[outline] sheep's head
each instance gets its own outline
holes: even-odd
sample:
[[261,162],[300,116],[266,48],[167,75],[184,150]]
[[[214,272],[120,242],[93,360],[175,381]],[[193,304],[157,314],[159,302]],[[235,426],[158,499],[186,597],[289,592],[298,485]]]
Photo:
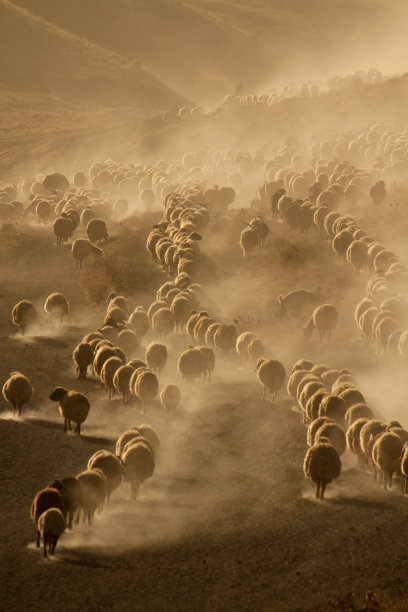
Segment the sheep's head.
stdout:
[[50,393],[49,399],[53,401],[62,401],[67,394],[68,390],[62,387],[55,387],[51,394]]

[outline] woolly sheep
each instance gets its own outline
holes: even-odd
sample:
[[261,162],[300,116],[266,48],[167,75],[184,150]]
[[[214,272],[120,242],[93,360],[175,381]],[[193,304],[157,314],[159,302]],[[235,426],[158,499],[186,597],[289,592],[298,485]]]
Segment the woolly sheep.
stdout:
[[392,474],[399,469],[401,462],[401,454],[403,447],[403,443],[400,437],[396,433],[388,432],[381,434],[374,444],[372,451],[372,459],[375,467],[383,476],[383,487],[385,490],[392,487]]
[[61,245],[62,243],[67,241],[73,234],[74,228],[72,221],[68,218],[60,216],[55,219],[52,226],[52,230],[57,239],[57,246]]
[[187,322],[191,312],[192,308],[191,301],[185,297],[181,296],[177,296],[172,302],[171,306],[171,310],[173,314],[176,328],[176,331],[182,330],[184,326]]
[[155,467],[153,454],[146,445],[139,443],[132,446],[125,451],[122,457],[122,462],[125,472],[125,479],[130,482],[131,490],[131,498],[134,499],[137,497],[140,485],[153,475]]
[[69,306],[68,302],[66,298],[63,294],[59,293],[51,293],[47,298],[44,305],[44,311],[48,314],[53,318],[58,319],[61,325],[62,325],[63,318],[68,314],[69,310]]
[[324,397],[320,405],[319,416],[325,416],[333,419],[336,423],[342,427],[344,427],[346,413],[347,411],[346,403],[342,398],[335,395],[328,395]]
[[337,423],[333,422],[325,423],[317,430],[315,436],[315,443],[317,443],[323,438],[327,439],[333,445],[337,452],[340,457],[346,449],[346,438],[345,434],[343,430]]
[[321,411],[321,404],[323,399],[328,396],[328,392],[326,388],[321,388],[315,392],[307,401],[305,408],[305,412],[306,416],[310,421],[314,421],[319,415]]
[[168,383],[162,390],[160,394],[160,400],[164,410],[167,417],[168,418],[173,415],[180,402],[181,398],[181,392],[179,388],[176,384]]
[[350,424],[346,431],[347,446],[357,457],[359,465],[362,465],[364,462],[364,454],[361,448],[360,437],[361,430],[364,425],[368,422],[368,419],[364,417],[359,417]]
[[339,397],[343,400],[346,408],[346,410],[352,406],[356,404],[364,404],[366,403],[363,395],[358,389],[354,388],[349,388],[339,393],[338,392]]
[[256,363],[260,357],[261,358],[264,354],[265,350],[264,346],[262,342],[259,338],[255,338],[250,341],[247,351],[249,358],[253,360],[252,361]]
[[82,509],[83,521],[87,520],[88,525],[91,526],[92,524],[95,512],[98,508],[102,506],[107,496],[108,483],[104,473],[98,468],[92,468],[94,469],[84,471],[77,475],[77,480],[82,488],[82,498],[80,512]]
[[111,495],[114,490],[119,487],[122,481],[122,470],[120,460],[111,452],[104,450],[100,450],[93,454],[88,461],[87,468],[88,470],[92,470],[96,468],[100,469],[103,473],[107,481],[107,500],[109,501]]
[[102,368],[104,364],[109,358],[114,357],[118,357],[119,355],[117,348],[103,343],[98,347],[93,360],[93,369],[95,374],[99,379],[101,372]]
[[250,254],[255,248],[258,244],[258,234],[254,229],[250,228],[246,228],[241,232],[240,241],[240,245],[244,255],[244,258],[249,258]]
[[326,334],[329,341],[330,339],[332,331],[337,325],[338,321],[338,313],[336,308],[330,304],[326,304],[319,306],[314,310],[305,327],[304,328],[304,335],[305,339],[310,339],[314,329],[318,331],[320,338],[322,343]]
[[347,249],[353,241],[353,234],[348,229],[343,229],[334,236],[332,243],[332,248],[336,251],[338,255],[338,259],[339,263],[345,261]]
[[196,379],[199,379],[205,370],[204,354],[197,348],[189,348],[182,353],[179,357],[177,365],[178,371],[182,375],[184,380],[188,382],[192,382]]
[[33,303],[29,300],[23,299],[14,306],[12,310],[12,320],[14,325],[20,328],[21,333],[23,337],[28,330],[33,324],[37,318],[37,311]]
[[346,257],[347,261],[353,265],[354,270],[355,274],[365,269],[367,265],[367,251],[368,253],[367,245],[363,242],[358,240],[354,240],[348,247],[346,253]]
[[2,390],[3,396],[5,400],[11,403],[14,412],[16,412],[20,417],[23,404],[28,404],[32,397],[33,391],[32,385],[27,377],[18,372],[12,372],[8,380],[4,384]]
[[81,434],[81,425],[86,419],[88,415],[90,407],[89,401],[85,395],[74,391],[69,391],[62,387],[55,387],[49,397],[52,401],[56,401],[60,402],[59,412],[64,419],[64,434],[68,427],[71,431],[71,421],[77,424],[74,433]]
[[168,353],[166,346],[164,344],[153,342],[147,347],[145,355],[145,360],[148,367],[154,372],[160,374],[161,370],[165,367],[167,361]]
[[307,443],[310,447],[315,443],[315,439],[317,431],[319,430],[321,426],[327,423],[333,423],[335,422],[327,417],[318,417],[311,422],[307,430]]
[[142,434],[138,427],[133,427],[122,434],[118,439],[116,443],[116,456],[121,458],[124,453],[130,446],[132,442],[145,444],[148,449],[154,454],[154,450],[152,445],[148,439],[144,436]]
[[291,372],[302,369],[303,370],[311,370],[315,364],[311,361],[306,359],[299,359],[292,367]]
[[87,371],[90,364],[92,363],[94,356],[93,350],[91,344],[85,342],[81,342],[74,350],[73,355],[73,359],[76,365],[77,373],[77,378],[80,379],[80,378],[85,379],[87,378]]
[[326,390],[321,380],[313,380],[304,385],[300,393],[297,398],[298,402],[303,414],[303,423],[306,423],[306,419],[307,415],[306,408],[307,403],[314,394],[319,391],[326,391]]
[[237,331],[235,325],[223,325],[225,324],[219,326],[214,335],[214,343],[215,347],[225,352],[231,350],[235,347],[237,339]]
[[76,269],[82,269],[82,264],[86,265],[86,261],[88,257],[91,253],[95,254],[97,257],[101,257],[103,253],[102,249],[91,243],[88,239],[78,238],[73,242],[71,251],[73,256],[76,261]]
[[157,310],[152,317],[152,328],[156,334],[160,337],[165,336],[172,332],[175,324],[175,320],[172,311],[168,308],[162,308]]
[[271,360],[259,359],[256,367],[258,380],[263,386],[263,399],[266,399],[266,390],[268,390],[270,399],[275,400],[277,392],[284,384],[286,376],[286,372],[284,367],[278,360]]
[[54,555],[56,546],[59,538],[63,533],[65,529],[65,520],[62,512],[56,508],[50,508],[41,514],[38,521],[38,532],[43,542],[44,552],[44,557],[47,558],[47,546],[48,548],[48,553]]
[[370,440],[379,434],[382,434],[386,429],[386,423],[378,420],[372,419],[373,420],[368,420],[366,424],[361,427],[360,434],[360,447],[367,464],[370,457],[368,454],[368,448]]
[[100,374],[100,378],[101,382],[104,386],[108,392],[109,400],[115,391],[115,387],[113,382],[114,376],[116,372],[123,364],[122,360],[118,357],[114,356],[116,357],[111,357],[105,361],[102,367]]
[[130,385],[129,385],[131,377],[135,370],[131,365],[121,365],[115,372],[113,378],[113,385],[117,392],[121,394],[124,402],[127,402],[130,394]]
[[50,508],[57,508],[62,512],[65,519],[65,506],[63,497],[59,491],[54,488],[48,487],[37,492],[30,507],[30,517],[36,526],[37,528],[37,540],[36,544],[39,548],[41,534],[38,528],[38,521],[41,515]]
[[128,329],[124,329],[119,332],[118,336],[117,341],[120,346],[128,355],[132,355],[136,352],[140,345],[140,341],[137,335],[133,330]]
[[158,392],[159,386],[158,380],[155,374],[149,370],[145,370],[140,373],[137,377],[136,381],[134,385],[134,394],[139,398],[142,403],[143,411],[144,413],[148,412],[152,401],[156,396]]
[[129,317],[128,321],[129,323],[135,331],[138,337],[140,338],[144,337],[147,333],[149,329],[149,319],[147,314],[141,307],[137,307]]
[[283,296],[279,294],[277,301],[278,308],[277,313],[280,316],[299,316],[306,308],[313,307],[318,301],[318,295],[308,290],[303,289],[301,290],[295,290],[290,292]]
[[89,241],[94,244],[102,242],[103,240],[107,241],[109,237],[108,235],[106,223],[103,219],[93,218],[88,223],[86,227],[86,231]]
[[208,345],[216,347],[215,346],[214,341],[214,337],[216,332],[221,325],[220,323],[211,323],[213,324],[209,325],[205,333],[205,344]]
[[76,478],[72,477],[66,477],[60,480],[55,479],[47,487],[56,489],[59,491],[63,498],[66,517],[67,525],[68,529],[72,529],[72,523],[77,509],[80,507],[82,499],[82,490]]
[[345,420],[348,427],[350,427],[357,419],[364,418],[368,420],[374,418],[374,413],[366,404],[362,403],[356,403],[348,408],[345,416]]
[[251,332],[247,331],[240,334],[237,338],[235,348],[239,358],[240,362],[243,363],[248,360],[248,355],[247,351],[249,343],[256,338],[256,334]]
[[205,383],[207,377],[209,383],[211,383],[211,375],[215,367],[215,355],[212,347],[202,346],[197,348],[201,353],[203,357],[203,378]]
[[327,484],[329,484],[335,479],[339,477],[341,470],[341,460],[335,448],[330,443],[324,442],[317,442],[307,450],[303,466],[305,476],[313,482],[316,486],[316,499],[323,499]]

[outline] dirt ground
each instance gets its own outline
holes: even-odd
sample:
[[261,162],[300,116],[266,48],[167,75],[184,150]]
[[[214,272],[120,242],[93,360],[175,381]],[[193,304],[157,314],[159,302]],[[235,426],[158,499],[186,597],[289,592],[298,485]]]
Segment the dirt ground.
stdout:
[[[182,385],[182,406],[174,420],[167,424],[157,402],[149,416],[140,416],[136,406],[109,399],[94,381],[76,381],[71,352],[83,335],[101,324],[106,306],[96,299],[112,290],[122,290],[134,304],[148,305],[166,276],[150,260],[143,243],[155,218],[133,218],[125,227],[115,226],[102,260],[90,262],[83,272],[76,271],[69,247],[56,248],[50,228],[33,225],[4,225],[1,230],[2,285],[0,298],[1,380],[17,368],[34,381],[35,397],[20,419],[12,417],[1,399],[0,490],[0,598],[3,610],[233,610],[333,610],[330,602],[354,592],[358,600],[373,591],[381,610],[406,610],[408,606],[405,585],[408,563],[403,526],[408,519],[408,506],[398,479],[392,491],[384,492],[346,450],[340,479],[328,487],[326,502],[316,502],[311,483],[304,478],[302,466],[306,448],[306,429],[284,390],[275,404],[264,401],[253,368],[241,368],[234,357],[218,357],[212,385],[184,385],[176,369],[177,356],[191,342],[183,332],[168,338],[169,360],[160,380]],[[243,213],[231,210],[226,219],[228,232],[209,227],[202,243],[203,265],[197,276],[205,288],[203,306],[227,323],[234,318],[262,336],[268,356],[281,358],[287,370],[300,356],[351,370],[368,401],[383,418],[399,418],[406,427],[404,381],[397,371],[394,377],[399,399],[390,403],[390,372],[384,374],[384,364],[360,339],[352,316],[356,302],[363,295],[366,277],[355,277],[350,269],[337,264],[329,243],[291,233],[276,220],[268,219],[271,230],[267,245],[244,264],[238,243]],[[129,501],[127,484],[121,486],[90,529],[82,525],[61,536],[55,559],[45,561],[35,546],[35,528],[28,515],[33,495],[54,478],[81,472],[94,451],[102,448],[113,450],[118,434],[146,419],[157,430],[161,441],[155,475],[144,484],[138,501]],[[295,288],[320,286],[341,313],[340,324],[329,346],[303,340],[303,319],[282,322],[275,314],[277,295]],[[26,296],[40,307],[51,291],[62,291],[70,301],[71,313],[63,329],[52,329],[44,319],[33,337],[21,339],[11,322],[11,307]],[[64,433],[56,405],[47,399],[52,388],[59,384],[85,392],[91,400],[91,412],[80,437]],[[148,335],[136,356],[141,356],[152,337]]]

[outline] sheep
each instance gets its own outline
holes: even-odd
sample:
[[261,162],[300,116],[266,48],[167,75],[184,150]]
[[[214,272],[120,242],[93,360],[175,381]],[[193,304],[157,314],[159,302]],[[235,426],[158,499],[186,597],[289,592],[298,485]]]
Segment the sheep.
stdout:
[[98,468],[92,468],[94,469],[82,471],[76,478],[82,489],[82,499],[80,509],[80,514],[82,509],[83,521],[87,520],[89,526],[93,525],[92,524],[95,512],[98,508],[102,506],[107,496],[108,483],[104,473]]
[[309,420],[314,421],[319,416],[321,409],[321,404],[323,399],[329,395],[327,389],[321,388],[315,392],[307,401],[305,408],[305,415]]
[[42,513],[38,520],[38,524],[37,528],[41,538],[42,538],[44,550],[44,558],[47,558],[47,546],[48,548],[48,553],[54,555],[56,546],[59,538],[63,533],[65,529],[65,520],[62,512],[57,508],[52,507]]
[[64,419],[64,434],[68,427],[71,431],[71,421],[77,424],[74,433],[81,434],[81,425],[87,418],[90,408],[89,401],[85,395],[74,391],[69,391],[62,387],[55,387],[49,397],[53,401],[59,401],[60,405],[59,410],[61,415]]
[[89,255],[92,253],[98,257],[101,257],[103,253],[102,249],[91,243],[88,239],[78,238],[72,244],[71,250],[73,257],[76,261],[76,269],[82,269],[82,264],[86,265],[86,261]]
[[100,450],[93,454],[88,461],[87,468],[88,470],[92,470],[96,468],[100,469],[103,473],[107,481],[107,492],[106,496],[108,502],[113,491],[118,488],[122,481],[122,470],[120,460],[111,452],[104,450]]
[[140,338],[144,337],[147,333],[149,329],[150,325],[149,318],[147,314],[142,307],[137,307],[129,317],[128,322],[135,331],[137,336]]
[[136,352],[140,345],[140,341],[137,335],[133,330],[128,329],[124,329],[119,332],[118,336],[117,341],[120,346],[127,354],[131,355]]
[[386,429],[386,423],[378,420],[373,419],[366,422],[362,427],[360,431],[360,447],[366,462],[368,464],[370,457],[368,453],[369,448],[368,448],[370,440],[379,434],[382,434]]
[[14,325],[20,328],[22,336],[24,336],[30,327],[33,325],[37,318],[37,311],[33,303],[27,299],[23,299],[14,306],[12,310],[12,320]]
[[337,423],[333,422],[325,423],[317,430],[315,436],[315,443],[318,443],[321,438],[327,439],[333,445],[337,452],[340,457],[343,454],[347,447],[345,434],[343,430]]
[[249,226],[252,229],[254,229],[258,236],[258,244],[261,248],[263,246],[267,237],[269,233],[269,228],[261,216],[251,220]]
[[152,401],[158,393],[159,385],[158,380],[155,374],[149,370],[145,370],[138,375],[134,385],[134,394],[139,398],[142,403],[142,412],[146,413],[149,411],[150,405]]
[[363,452],[361,448],[360,439],[360,433],[362,428],[368,421],[368,419],[364,417],[359,417],[350,424],[346,431],[347,447],[357,456],[358,464],[361,465],[364,463],[364,456]]
[[175,319],[172,311],[168,308],[161,308],[155,312],[152,318],[152,328],[155,333],[160,337],[165,336],[172,332],[175,324]]
[[18,416],[21,416],[22,405],[29,403],[32,397],[33,391],[31,383],[27,377],[18,372],[12,372],[10,376],[3,386],[2,390],[3,396],[6,401],[10,402],[13,408],[13,412],[17,412]]
[[260,357],[261,358],[264,354],[265,350],[264,346],[262,342],[259,338],[255,338],[250,341],[247,351],[248,355],[248,357],[253,360],[252,361],[256,363]]
[[314,394],[319,391],[327,391],[324,386],[321,380],[313,380],[304,385],[300,393],[297,398],[298,402],[303,414],[303,423],[306,423],[306,416],[307,418],[306,407],[307,403]]
[[56,479],[49,484],[48,487],[58,490],[62,496],[64,501],[64,506],[67,522],[66,526],[70,529],[72,529],[72,522],[74,518],[76,510],[80,507],[82,499],[82,490],[76,478],[72,477],[66,477],[60,480]]
[[109,237],[108,235],[106,223],[103,219],[93,218],[88,223],[86,227],[86,231],[89,241],[94,244],[102,242],[103,240],[107,241]]
[[353,234],[347,229],[343,229],[335,235],[332,242],[332,248],[336,251],[338,255],[338,259],[339,263],[345,261],[347,249],[353,241]]
[[199,379],[205,370],[205,361],[203,353],[197,348],[187,348],[179,357],[177,365],[178,371],[183,377],[184,380],[188,382],[192,382],[196,379]]
[[251,332],[247,331],[240,334],[237,338],[235,348],[239,358],[241,364],[248,360],[248,355],[247,351],[249,343],[254,339],[256,339],[256,334]]
[[114,357],[118,357],[119,355],[117,347],[114,347],[103,343],[103,344],[99,345],[94,357],[93,362],[93,368],[95,375],[99,378],[104,364],[109,358]]
[[277,313],[278,316],[297,316],[302,314],[305,309],[314,306],[320,300],[317,294],[305,289],[291,291],[283,296],[279,294],[277,301],[278,308]]
[[356,403],[348,408],[345,416],[345,420],[348,427],[350,427],[357,419],[364,418],[368,420],[374,418],[374,413],[366,404],[362,403]]
[[48,314],[53,318],[59,320],[61,326],[62,325],[63,319],[69,312],[69,306],[68,302],[66,298],[63,294],[59,293],[51,293],[47,298],[44,304],[44,311]]
[[407,494],[408,490],[408,442],[405,442],[403,446],[402,453],[401,451],[400,458],[401,462],[400,467],[402,474],[404,477],[404,494]]
[[76,365],[78,379],[87,379],[87,371],[89,366],[92,362],[94,357],[92,346],[87,342],[82,342],[75,347],[73,354],[73,360]]
[[39,547],[41,534],[38,528],[38,521],[41,515],[47,510],[51,508],[58,508],[63,514],[65,520],[65,506],[63,497],[59,491],[54,488],[48,487],[37,492],[30,507],[30,517],[36,526],[37,528],[37,539],[36,546]]
[[173,300],[170,308],[173,314],[176,328],[176,331],[182,330],[184,326],[187,322],[190,315],[192,309],[191,305],[191,301],[187,298],[182,296],[178,296]]
[[334,395],[328,395],[323,398],[320,407],[318,416],[324,416],[328,417],[332,419],[338,424],[343,427],[344,426],[347,409],[345,401],[341,397]]
[[131,446],[123,453],[121,461],[124,467],[125,479],[130,482],[131,490],[131,499],[135,499],[137,497],[140,485],[146,480],[152,476],[155,468],[153,453],[146,444],[138,443]]
[[52,226],[52,230],[57,239],[57,246],[60,246],[63,242],[67,242],[67,241],[72,235],[74,230],[74,226],[72,222],[69,218],[60,216],[55,219]]
[[213,323],[208,326],[208,327],[205,333],[205,344],[208,345],[215,347],[214,341],[214,337],[216,332],[221,325],[220,323]]
[[209,314],[204,311],[197,313],[195,310],[191,311],[190,315],[186,324],[186,331],[193,341],[195,340],[194,332],[195,328],[196,325],[201,316],[209,316],[207,315]]
[[162,390],[160,394],[160,400],[163,408],[168,419],[173,415],[180,402],[181,398],[181,392],[179,388],[176,384],[168,383]]
[[305,359],[301,359],[294,363],[291,370],[292,374],[294,371],[302,369],[303,370],[310,370],[314,367],[314,363],[312,361]]
[[[163,299],[163,300],[157,300],[153,302],[152,303],[149,308],[147,314],[148,319],[148,323],[146,333],[149,328],[149,324],[151,327],[152,319],[152,318],[155,312],[161,308],[166,308],[168,307],[168,303]],[[188,314],[191,314],[191,310],[190,313]]]
[[316,499],[323,499],[327,484],[329,484],[335,479],[339,477],[341,470],[341,460],[334,446],[324,440],[313,444],[308,450],[305,457],[303,467],[305,476],[313,482],[316,486]]
[[367,245],[363,242],[359,240],[354,240],[348,247],[346,253],[346,257],[347,261],[353,265],[354,270],[355,274],[356,274],[367,267],[367,254],[368,250]]
[[297,392],[298,386],[304,377],[310,374],[309,370],[298,369],[293,371],[289,377],[287,385],[287,391],[290,396],[295,400],[295,406],[296,404],[297,396]]
[[392,488],[392,474],[399,469],[401,461],[401,455],[403,447],[403,443],[400,437],[396,433],[386,432],[379,436],[373,446],[372,453],[372,458],[374,466],[378,471],[382,472],[383,478],[383,487],[386,491],[388,487]]
[[334,421],[327,417],[318,417],[311,422],[307,430],[307,443],[310,447],[315,443],[315,439],[317,432],[323,424],[330,423],[334,423]]
[[219,326],[214,335],[214,343],[215,347],[225,352],[231,350],[235,347],[238,334],[235,325],[223,325],[225,324]]
[[123,402],[127,402],[128,398],[130,394],[130,381],[131,377],[135,370],[135,368],[128,364],[126,365],[121,365],[115,372],[113,378],[113,385],[117,392],[122,395]]
[[370,197],[375,205],[378,205],[383,203],[383,202],[386,198],[387,194],[384,181],[376,181],[376,183],[371,187],[370,192]]
[[164,344],[153,342],[147,347],[145,355],[146,365],[154,372],[161,373],[161,371],[165,366],[167,361],[168,353],[166,346]]
[[361,317],[367,309],[375,306],[375,305],[374,301],[370,298],[366,297],[364,297],[359,303],[356,307],[355,312],[355,320],[358,326]]
[[364,397],[361,392],[357,389],[349,386],[349,388],[337,393],[344,402],[346,410],[352,406],[356,404],[366,404]]
[[304,335],[305,339],[310,339],[314,330],[317,329],[320,337],[320,342],[323,342],[326,333],[329,341],[330,339],[332,331],[337,325],[338,321],[338,313],[336,308],[330,304],[325,304],[320,306],[319,306],[314,310],[305,327],[304,328]]
[[285,381],[286,373],[284,366],[278,360],[271,360],[259,359],[256,366],[258,380],[263,386],[263,394],[262,398],[266,400],[266,391],[268,388],[270,400],[271,399],[275,400],[277,392],[281,388]]
[[243,252],[244,258],[249,258],[250,254],[255,248],[258,244],[259,239],[258,234],[254,229],[248,227],[241,231],[240,240],[240,245]]
[[116,372],[123,364],[122,360],[118,357],[111,357],[105,361],[102,367],[100,374],[100,378],[101,382],[105,387],[108,392],[108,396],[110,400],[115,390],[113,379]]
[[204,383],[206,380],[206,375],[210,384],[211,382],[211,375],[215,367],[215,355],[212,347],[202,346],[197,348],[203,356],[203,377]]
[[118,439],[116,443],[116,456],[121,459],[126,450],[132,445],[137,443],[141,443],[145,445],[151,452],[154,456],[154,450],[152,445],[150,441],[144,436],[142,434],[138,427],[133,427],[122,434]]
[[391,317],[386,317],[383,318],[375,325],[374,334],[373,334],[378,344],[377,349],[379,354],[385,354],[387,347],[389,338],[393,332],[397,329],[397,324],[395,320]]

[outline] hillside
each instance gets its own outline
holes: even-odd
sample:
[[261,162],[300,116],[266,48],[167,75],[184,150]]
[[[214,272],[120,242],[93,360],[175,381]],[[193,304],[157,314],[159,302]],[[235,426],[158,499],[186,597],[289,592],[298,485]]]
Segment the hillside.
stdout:
[[[404,20],[406,9],[400,0],[392,0],[386,3],[380,0],[326,1],[272,0],[240,1],[222,0],[155,0],[89,0],[85,3],[75,0],[14,0],[15,4],[25,7],[61,27],[105,48],[140,61],[166,82],[183,91],[186,96],[206,103],[213,102],[234,89],[241,81],[246,91],[292,80],[323,78],[335,72],[353,71],[360,68],[370,68],[373,57],[372,51],[375,44],[377,67],[388,72],[394,72],[402,69],[400,45],[405,45],[405,37],[400,25]],[[391,48],[388,42],[391,35],[394,44]]]
[[0,81],[2,90],[48,95],[65,99],[77,99],[83,102],[96,103],[100,106],[124,105],[152,109],[164,109],[180,106],[184,101],[182,97],[166,86],[136,63],[111,51],[106,50],[75,35],[67,32],[22,8],[16,6],[6,0],[0,0]]

